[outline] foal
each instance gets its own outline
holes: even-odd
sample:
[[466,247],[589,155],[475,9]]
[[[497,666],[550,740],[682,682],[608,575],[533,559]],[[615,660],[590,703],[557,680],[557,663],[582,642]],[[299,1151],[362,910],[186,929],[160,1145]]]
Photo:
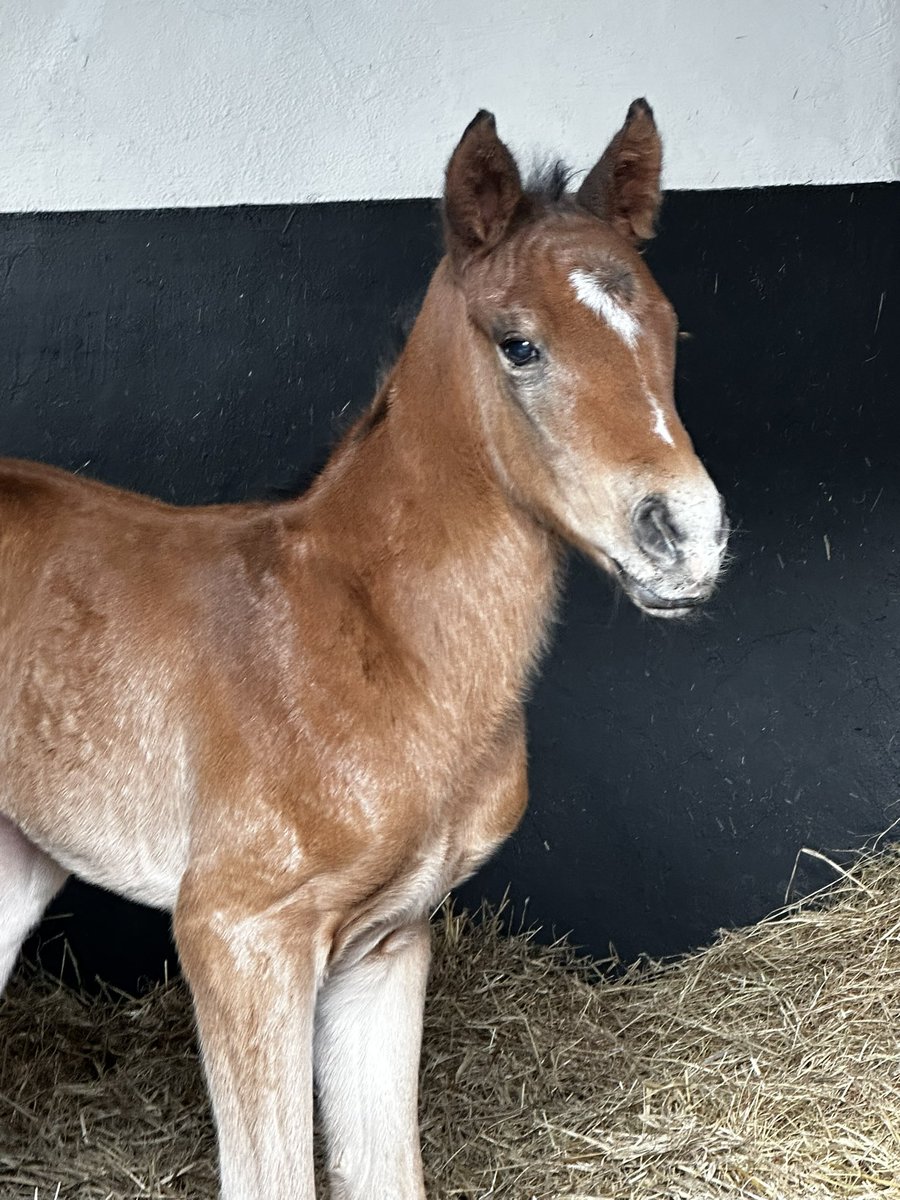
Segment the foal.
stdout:
[[668,618],[686,613],[711,595],[727,535],[720,501],[672,405],[675,316],[635,248],[651,235],[659,200],[660,140],[647,102],[635,101],[623,126],[574,196],[528,193],[489,113],[478,113],[449,161],[445,195],[446,248],[404,352],[368,411],[347,434],[308,495],[283,504],[178,509],[29,462],[0,464],[0,813],[0,984],[5,983],[22,940],[69,872],[141,902],[173,910],[178,952],[192,992],[218,1134],[223,1198],[227,1200],[311,1200],[314,1073],[327,1141],[333,1194],[341,1200],[416,1200],[424,1196],[417,1126],[417,1074],[432,904],[479,865],[517,824],[527,800],[523,698],[546,636],[564,544],[574,545],[613,575],[643,611]]

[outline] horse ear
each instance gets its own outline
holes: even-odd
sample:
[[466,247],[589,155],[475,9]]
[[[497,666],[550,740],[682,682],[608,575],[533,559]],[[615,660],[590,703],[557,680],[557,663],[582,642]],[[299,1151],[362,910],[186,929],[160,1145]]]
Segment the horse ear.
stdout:
[[503,239],[523,198],[521,178],[513,156],[497,135],[494,115],[482,109],[467,127],[447,166],[444,196],[444,223],[446,248],[456,266],[461,266],[474,254],[489,252]]
[[652,109],[645,99],[637,99],[630,105],[625,122],[579,188],[576,198],[579,204],[610,224],[622,235],[634,243],[653,237],[655,220],[660,204],[660,182],[662,158],[662,143],[654,121]]

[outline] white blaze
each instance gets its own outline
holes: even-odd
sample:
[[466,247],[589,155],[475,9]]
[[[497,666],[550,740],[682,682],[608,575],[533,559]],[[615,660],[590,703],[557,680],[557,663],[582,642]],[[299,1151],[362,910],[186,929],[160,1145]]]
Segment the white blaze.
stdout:
[[640,326],[636,319],[629,313],[604,289],[596,278],[587,272],[577,269],[570,273],[569,280],[579,301],[597,315],[603,318],[631,349],[635,348],[640,331]]
[[658,437],[668,444],[674,446],[674,440],[668,427],[662,407],[656,397],[647,390],[646,396],[655,416],[653,428]]
[[[595,276],[580,269],[575,269],[569,275],[569,280],[579,301],[604,320],[621,338],[630,350],[635,351],[641,329],[638,320],[612,297]],[[668,427],[663,409],[658,400],[645,386],[645,394],[654,415],[653,431],[658,437],[669,445],[674,446],[674,440]]]

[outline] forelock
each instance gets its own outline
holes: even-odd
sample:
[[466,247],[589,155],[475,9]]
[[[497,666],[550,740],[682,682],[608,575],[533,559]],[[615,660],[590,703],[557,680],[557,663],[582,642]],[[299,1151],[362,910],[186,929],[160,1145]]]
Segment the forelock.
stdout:
[[527,177],[524,190],[529,199],[535,204],[541,207],[559,206],[565,203],[567,190],[574,174],[573,170],[558,158],[536,163]]

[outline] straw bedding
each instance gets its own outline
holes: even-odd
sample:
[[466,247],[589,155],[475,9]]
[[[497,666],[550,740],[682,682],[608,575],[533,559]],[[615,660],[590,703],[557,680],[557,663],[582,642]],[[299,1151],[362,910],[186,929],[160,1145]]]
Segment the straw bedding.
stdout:
[[[578,1200],[809,1200],[900,1196],[900,849],[873,854],[822,895],[749,929],[722,934],[712,947],[670,964],[644,963],[626,969],[580,961],[564,945],[542,949],[526,936],[504,937],[496,916],[476,923],[445,910],[437,921],[423,1072],[423,1142],[431,1197]],[[23,968],[0,1006],[0,1196],[10,1199],[215,1196],[213,1140],[183,984],[162,985],[142,998],[76,995],[31,968]]]

